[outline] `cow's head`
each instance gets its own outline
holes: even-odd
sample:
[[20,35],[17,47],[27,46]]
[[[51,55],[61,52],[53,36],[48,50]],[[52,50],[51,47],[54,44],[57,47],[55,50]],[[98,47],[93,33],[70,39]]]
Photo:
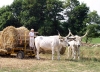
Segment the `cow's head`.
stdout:
[[59,37],[59,41],[60,43],[63,47],[67,47],[68,45],[68,41],[66,37]]
[[[70,33],[70,35],[71,35],[68,40],[71,39],[72,39],[76,41],[78,46],[80,46],[82,42],[82,38],[83,38],[87,35],[89,31],[86,32],[83,36],[73,35],[69,29]],[[71,37],[72,37],[73,38],[71,38]]]
[[68,42],[67,37],[62,37],[59,32],[59,40],[60,44],[64,47],[67,47],[69,45]]

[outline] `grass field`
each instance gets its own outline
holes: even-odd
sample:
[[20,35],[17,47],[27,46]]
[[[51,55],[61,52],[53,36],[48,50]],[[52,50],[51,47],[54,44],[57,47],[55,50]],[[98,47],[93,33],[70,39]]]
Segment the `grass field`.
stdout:
[[100,38],[93,38],[92,43],[100,43]]
[[18,59],[14,56],[6,57],[0,57],[0,72],[100,72],[100,48],[98,47],[93,48],[91,47],[81,47],[80,50],[80,55],[81,59],[79,60],[75,60],[67,59],[67,49],[66,52],[64,55],[61,55],[61,60],[57,60],[56,54],[55,56],[55,60],[52,61],[51,58],[51,54],[40,54],[41,59],[39,60],[38,60],[35,58],[31,58],[27,57],[24,59]]
[[[89,43],[95,43],[93,44],[100,43],[100,38],[92,38],[91,42]],[[81,40],[83,40],[83,42],[85,42],[85,38]]]

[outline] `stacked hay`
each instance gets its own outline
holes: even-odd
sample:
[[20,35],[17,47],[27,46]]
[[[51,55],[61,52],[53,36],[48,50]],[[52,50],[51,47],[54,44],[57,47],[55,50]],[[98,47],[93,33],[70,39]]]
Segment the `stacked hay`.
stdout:
[[26,40],[26,42],[29,43],[29,30],[27,28],[23,27],[20,27],[15,29],[18,31],[18,39],[21,46],[23,46],[25,42],[25,38]]
[[66,47],[62,47],[60,51],[60,53],[62,56],[65,52],[66,51]]
[[1,39],[2,43],[0,44],[2,44],[2,48],[5,49],[11,48],[9,49],[16,47],[18,44],[18,39],[17,41],[18,37],[18,33],[15,27],[11,26],[6,27],[2,32],[1,35]]
[[0,36],[2,32],[3,31],[0,31]]
[[0,50],[2,47],[2,40],[1,35],[2,31],[0,31]]
[[[12,26],[10,26],[6,27],[3,31],[0,32],[0,49],[1,51],[6,50],[8,51],[12,49],[13,48],[15,48],[19,46],[20,45],[24,46],[25,40],[25,33],[27,37],[26,38],[28,41],[29,43],[29,36],[28,38],[29,30],[27,28],[23,27],[16,28]],[[22,42],[21,43],[21,41],[22,41]]]

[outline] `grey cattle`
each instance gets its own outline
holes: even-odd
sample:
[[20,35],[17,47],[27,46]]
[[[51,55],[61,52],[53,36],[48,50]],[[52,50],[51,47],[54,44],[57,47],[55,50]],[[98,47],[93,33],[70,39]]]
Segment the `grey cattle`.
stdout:
[[73,35],[71,32],[70,30],[70,32],[71,36],[67,39],[69,39],[68,45],[69,43],[68,50],[68,59],[71,55],[73,58],[74,59],[76,59],[77,56],[79,60],[80,58],[80,47],[82,42],[82,38],[86,36],[88,33],[88,31],[86,32],[84,36]]
[[40,48],[44,50],[51,50],[52,52],[52,60],[54,60],[54,53],[56,50],[58,57],[59,60],[60,58],[60,51],[62,47],[64,47],[68,46],[68,43],[67,38],[69,35],[69,34],[65,37],[60,36],[60,34],[56,36],[37,36],[35,39],[35,44],[37,51],[37,59],[41,59],[39,57],[39,52]]

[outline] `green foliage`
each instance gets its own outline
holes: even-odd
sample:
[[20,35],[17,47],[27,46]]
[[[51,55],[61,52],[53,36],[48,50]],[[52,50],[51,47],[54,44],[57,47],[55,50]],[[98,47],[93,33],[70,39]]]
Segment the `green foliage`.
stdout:
[[53,31],[52,22],[50,21],[45,20],[44,22],[44,26],[41,27],[38,31],[40,35],[51,35]]
[[[14,0],[14,2],[9,6],[4,7],[0,8],[0,30],[1,30],[10,25],[12,25],[16,27],[23,26],[27,27],[29,29],[33,28],[36,30],[34,31],[39,31],[39,34],[42,35],[55,35],[59,34],[57,33],[57,29],[61,34],[62,35],[66,36],[68,33],[68,28],[70,28],[73,34],[83,35],[86,31],[87,27],[86,23],[88,23],[90,24],[94,22],[96,24],[100,24],[100,18],[97,13],[96,11],[90,12],[88,15],[89,8],[84,3],[80,4],[81,3],[77,0],[68,0],[64,1],[58,0]],[[64,18],[66,15],[66,22],[60,22],[60,20],[64,20]],[[65,12],[63,17],[62,11],[66,11]],[[97,36],[97,32],[96,34],[93,36]]]
[[90,43],[96,44],[100,43],[100,37],[98,38],[92,38],[92,42]]
[[12,25],[12,26],[16,26],[16,27],[20,26],[20,24],[11,11],[11,9],[8,5],[7,7],[2,7],[0,10],[0,30],[2,30],[6,27]]
[[86,36],[85,40],[86,44],[87,42],[91,42],[92,40],[92,38],[99,37],[100,35],[99,31],[100,27],[98,24],[91,24],[87,26],[88,31],[89,31],[87,36]]
[[88,15],[88,23],[90,24],[97,23],[95,24],[100,24],[100,17],[97,13],[97,11],[92,11],[94,12],[90,12]]
[[86,36],[91,37],[98,37],[99,36],[98,29],[100,29],[100,26],[96,24],[91,24],[93,25],[88,25],[88,27],[87,27],[89,30],[89,34]]
[[[100,37],[95,38],[91,37],[90,38],[89,36],[88,41],[87,43],[96,44],[100,43]],[[86,38],[88,37],[86,37],[81,40],[84,42],[86,42]]]
[[[87,18],[87,14],[89,9],[86,5],[87,4],[81,3],[83,4],[78,3],[80,2],[76,0],[72,1],[74,0],[66,0],[69,1],[65,4],[67,4],[66,11],[66,13],[65,13],[68,17],[68,19],[66,23],[64,23],[64,25],[65,29],[66,29],[70,28],[73,34],[76,34],[81,35],[85,32],[83,31],[86,31],[86,24],[84,22],[85,18]],[[66,24],[66,25],[65,26],[65,24]]]

